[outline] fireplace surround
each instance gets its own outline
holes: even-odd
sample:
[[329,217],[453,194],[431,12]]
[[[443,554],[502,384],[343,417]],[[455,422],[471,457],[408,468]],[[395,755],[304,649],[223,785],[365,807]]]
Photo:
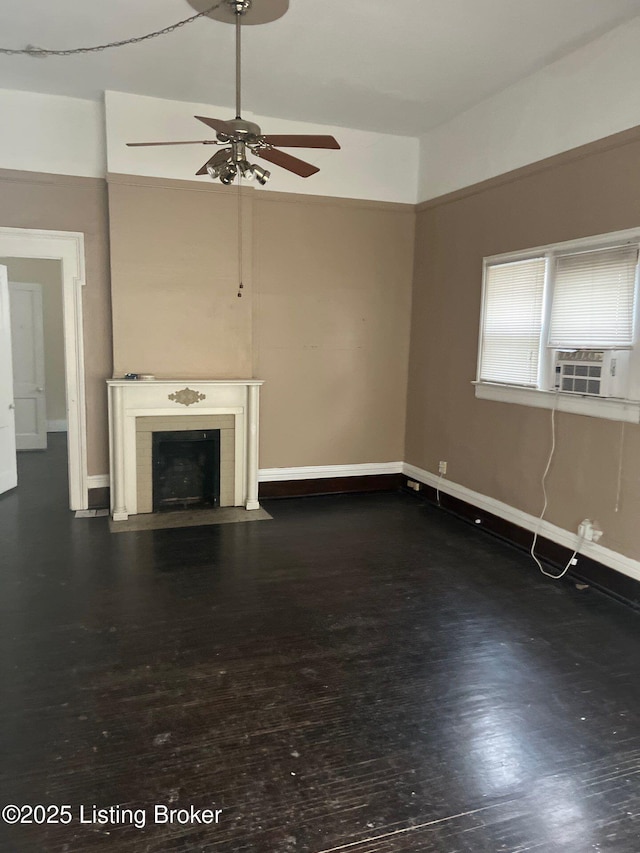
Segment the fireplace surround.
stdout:
[[153,491],[152,450],[154,433],[171,431],[220,430],[220,506],[243,506],[248,510],[259,509],[258,494],[258,437],[260,380],[131,380],[117,379],[108,381],[111,503],[111,513],[114,521],[126,520],[130,515],[153,511]]

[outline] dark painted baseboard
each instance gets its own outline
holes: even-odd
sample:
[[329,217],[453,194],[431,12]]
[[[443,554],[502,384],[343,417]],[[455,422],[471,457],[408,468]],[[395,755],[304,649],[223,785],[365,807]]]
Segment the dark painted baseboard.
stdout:
[[343,477],[263,482],[259,483],[259,498],[282,498],[343,493],[394,491],[400,489],[406,480],[401,474],[381,474]]
[[88,507],[91,509],[96,509],[109,508],[110,504],[110,491],[109,487],[104,487],[102,488],[88,489]]
[[[343,477],[265,482],[259,483],[259,498],[285,498],[342,493],[355,493],[389,491],[395,491],[401,488],[405,481],[401,474],[381,474]],[[89,489],[89,508],[101,508],[109,506],[109,488]]]
[[[523,550],[530,551],[533,539],[533,533],[527,530],[462,500],[440,491],[440,508]],[[583,582],[600,590],[640,610],[640,582],[585,556],[580,556],[578,565],[564,576],[575,582]],[[539,559],[553,571],[563,570],[573,552],[567,548],[542,537],[538,536],[535,552]],[[421,490],[417,493],[406,485],[409,478],[402,476],[403,487],[407,492],[437,505],[436,489],[421,482]],[[412,481],[416,482],[416,477],[411,477]]]

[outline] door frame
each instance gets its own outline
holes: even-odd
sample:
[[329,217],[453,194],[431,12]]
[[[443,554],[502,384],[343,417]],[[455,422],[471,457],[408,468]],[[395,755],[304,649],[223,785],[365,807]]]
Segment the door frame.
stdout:
[[86,410],[83,323],[82,290],[85,284],[85,254],[84,233],[7,227],[0,227],[0,257],[48,259],[61,260],[66,387],[69,495],[70,510],[88,509],[88,479],[86,433]]

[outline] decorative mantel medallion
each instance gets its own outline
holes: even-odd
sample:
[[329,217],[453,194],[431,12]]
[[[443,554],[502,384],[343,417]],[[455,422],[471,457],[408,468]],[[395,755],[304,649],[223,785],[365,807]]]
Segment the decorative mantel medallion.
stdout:
[[168,395],[168,399],[183,405],[188,406],[205,399],[206,395],[186,387],[183,389]]

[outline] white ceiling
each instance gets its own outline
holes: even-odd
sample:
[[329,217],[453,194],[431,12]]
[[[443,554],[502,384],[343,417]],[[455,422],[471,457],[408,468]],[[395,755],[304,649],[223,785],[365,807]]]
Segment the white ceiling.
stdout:
[[[421,134],[640,13],[640,0],[290,0],[290,12],[272,24],[243,28],[244,62],[243,103],[248,111],[286,118],[405,135]],[[98,100],[106,89],[179,100],[227,105],[231,111],[234,101],[233,27],[204,18],[165,36],[140,44],[78,57],[60,58],[0,57],[0,86]],[[55,0],[3,0],[0,9],[0,47],[66,48],[87,46],[144,34],[194,14],[186,0]]]

